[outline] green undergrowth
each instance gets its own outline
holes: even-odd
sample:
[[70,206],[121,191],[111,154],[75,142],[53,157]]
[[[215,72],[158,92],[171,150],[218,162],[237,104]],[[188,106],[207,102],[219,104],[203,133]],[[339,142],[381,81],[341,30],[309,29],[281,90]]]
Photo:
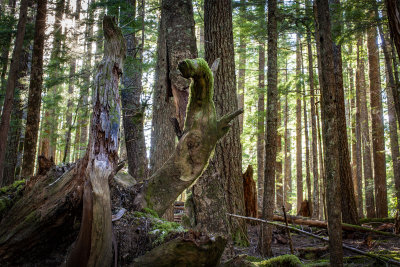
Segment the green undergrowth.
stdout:
[[154,239],[153,244],[155,246],[162,244],[168,236],[177,233],[181,233],[186,231],[183,226],[177,223],[173,222],[167,221],[158,217],[157,213],[153,210],[148,208],[144,208],[141,212],[137,211],[134,213],[135,217],[146,218],[151,221],[151,226],[150,233]]
[[13,184],[0,188],[0,218],[1,220],[3,214],[2,213],[12,206],[15,201],[21,196],[22,196],[23,189],[25,188],[25,180],[18,180],[20,181],[15,181]]
[[303,266],[299,258],[294,255],[281,255],[283,256],[274,257],[267,260],[264,260],[259,262],[255,262],[254,265],[258,267],[294,267]]
[[251,256],[246,256],[246,261],[250,262],[252,266],[259,267],[294,267],[303,266],[303,265],[299,259],[299,258],[294,255],[282,255],[280,256],[271,258],[266,260],[259,258]]

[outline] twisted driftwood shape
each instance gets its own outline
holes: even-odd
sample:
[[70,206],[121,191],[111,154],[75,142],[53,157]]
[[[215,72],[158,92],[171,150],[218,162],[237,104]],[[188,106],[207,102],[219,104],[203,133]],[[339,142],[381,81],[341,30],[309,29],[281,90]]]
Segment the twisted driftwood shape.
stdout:
[[[228,131],[230,127],[229,123],[236,117],[244,111],[242,109],[224,116],[218,121],[213,100],[213,74],[205,60],[199,58],[197,59],[188,59],[181,62],[178,67],[183,77],[191,79],[190,91],[185,123],[182,136],[174,152],[171,156],[160,169],[156,171],[144,185],[141,192],[137,197],[135,201],[139,206],[153,209],[161,216],[166,210],[184,190],[194,183],[206,168],[213,151],[218,140],[224,136]],[[219,59],[213,65],[212,69],[214,70],[218,67]]]

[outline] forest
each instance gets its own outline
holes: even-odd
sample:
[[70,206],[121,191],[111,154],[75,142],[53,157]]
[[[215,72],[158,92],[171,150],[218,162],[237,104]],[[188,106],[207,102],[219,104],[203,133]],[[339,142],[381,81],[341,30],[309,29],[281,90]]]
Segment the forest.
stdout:
[[400,266],[400,0],[0,0],[0,266],[283,266]]

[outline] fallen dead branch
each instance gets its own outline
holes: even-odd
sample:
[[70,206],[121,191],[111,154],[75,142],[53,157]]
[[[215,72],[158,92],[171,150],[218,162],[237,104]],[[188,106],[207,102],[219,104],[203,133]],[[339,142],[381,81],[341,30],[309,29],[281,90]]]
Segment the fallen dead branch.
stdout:
[[[256,221],[273,225],[284,228],[310,236],[326,242],[330,242],[328,238],[322,237],[317,235],[294,227],[283,225],[279,223],[256,218],[248,217],[227,213],[227,215],[238,218],[240,218],[248,220]],[[353,252],[379,260],[385,263],[388,263],[393,264],[397,266],[400,266],[400,262],[383,256],[380,256],[366,252],[360,250],[349,246],[342,243],[342,247]]]
[[[327,222],[323,221],[307,219],[303,217],[300,217],[287,215],[288,222],[292,224],[305,225],[312,227],[324,228],[327,229]],[[381,231],[366,227],[355,225],[350,224],[342,223],[342,229],[348,231],[370,232],[372,232],[381,235],[395,237],[400,238],[400,236],[393,233]],[[273,219],[274,221],[278,221],[285,222],[285,220],[284,216],[274,214]]]

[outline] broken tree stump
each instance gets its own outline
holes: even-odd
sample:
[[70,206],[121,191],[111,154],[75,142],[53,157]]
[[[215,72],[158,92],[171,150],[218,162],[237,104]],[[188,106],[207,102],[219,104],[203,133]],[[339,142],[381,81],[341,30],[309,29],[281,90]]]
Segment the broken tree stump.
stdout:
[[257,193],[256,186],[255,182],[253,178],[253,170],[252,165],[248,165],[246,172],[243,175],[243,184],[244,192],[245,208],[246,216],[251,217],[257,217],[258,213],[257,200]]

